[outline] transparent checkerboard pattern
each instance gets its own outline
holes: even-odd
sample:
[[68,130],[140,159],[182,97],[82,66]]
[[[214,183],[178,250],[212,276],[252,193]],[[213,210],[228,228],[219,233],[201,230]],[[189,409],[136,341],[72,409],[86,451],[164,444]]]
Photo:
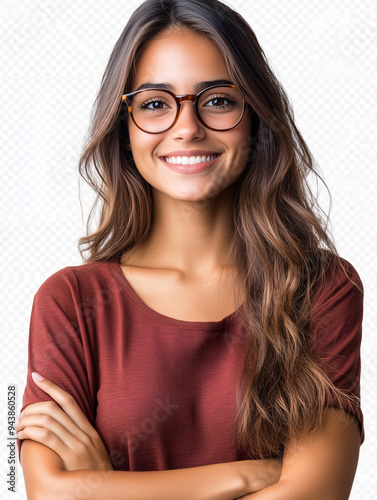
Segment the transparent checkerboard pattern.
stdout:
[[[1,101],[0,107],[1,206],[2,320],[0,373],[2,382],[1,421],[6,423],[6,389],[9,384],[18,386],[18,411],[26,379],[27,341],[31,307],[34,294],[46,278],[64,266],[81,264],[76,240],[85,233],[85,222],[94,197],[84,183],[78,183],[77,161],[96,93],[110,53],[130,15],[141,2],[110,0],[97,2],[64,0],[3,0],[0,5],[1,28],[0,32],[2,77],[0,81]],[[375,498],[376,476],[373,471],[376,461],[376,342],[373,327],[376,323],[376,206],[375,195],[377,186],[375,121],[376,113],[376,79],[375,60],[377,24],[377,5],[367,0],[357,4],[348,0],[310,2],[306,0],[260,1],[228,0],[228,4],[240,12],[252,26],[274,70],[290,97],[298,126],[315,157],[332,196],[330,223],[340,254],[357,268],[365,287],[364,335],[362,347],[362,405],[365,417],[366,440],[361,449],[359,464],[350,500],[371,500]],[[16,495],[7,492],[4,478],[0,484],[1,498],[25,499],[22,469],[18,464]],[[3,479],[7,470],[7,451],[4,440],[0,452]],[[318,194],[323,209],[328,212],[330,201],[325,190],[320,187]]]

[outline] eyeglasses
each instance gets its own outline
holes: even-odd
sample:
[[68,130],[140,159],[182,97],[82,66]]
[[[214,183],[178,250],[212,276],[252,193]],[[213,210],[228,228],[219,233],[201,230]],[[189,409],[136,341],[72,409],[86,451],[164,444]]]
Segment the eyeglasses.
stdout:
[[245,112],[246,102],[240,93],[233,84],[225,84],[221,86],[212,86],[204,89],[197,94],[177,95],[170,90],[160,89],[143,89],[124,94],[122,98],[122,103],[126,103],[131,118],[136,126],[141,130],[147,133],[154,134],[165,132],[174,126],[180,114],[182,101],[189,100],[193,102],[195,114],[201,123],[210,130],[221,131],[231,130],[239,124]]

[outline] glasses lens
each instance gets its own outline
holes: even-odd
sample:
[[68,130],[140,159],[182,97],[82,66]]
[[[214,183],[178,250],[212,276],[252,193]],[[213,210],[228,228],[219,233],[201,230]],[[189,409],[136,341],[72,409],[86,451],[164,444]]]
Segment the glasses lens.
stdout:
[[204,123],[208,126],[217,130],[226,130],[235,126],[242,117],[244,105],[244,101],[242,96],[237,89],[229,87],[217,87],[208,90],[201,95],[198,102],[198,111]]
[[177,107],[175,99],[169,94],[161,90],[152,90],[154,89],[136,94],[131,101],[133,118],[139,127],[147,132],[156,133],[166,130],[172,125],[176,116]]
[[[242,117],[244,105],[244,100],[238,90],[228,87],[217,87],[208,90],[201,94],[197,103],[198,112],[202,120],[207,126],[217,130],[226,130],[235,126]],[[137,94],[132,98],[132,111],[133,117],[138,126],[146,132],[157,133],[164,131],[170,128],[174,122],[177,111],[177,105],[175,99],[168,93],[162,90],[155,90],[151,89]]]

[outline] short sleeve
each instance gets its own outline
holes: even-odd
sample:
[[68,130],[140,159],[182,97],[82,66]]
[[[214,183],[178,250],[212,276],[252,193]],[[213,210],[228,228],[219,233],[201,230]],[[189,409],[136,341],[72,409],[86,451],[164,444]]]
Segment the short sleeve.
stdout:
[[[72,395],[92,425],[94,421],[94,408],[88,375],[91,359],[90,350],[78,284],[75,273],[68,267],[58,271],[47,279],[40,287],[34,297],[31,312],[28,345],[28,365],[26,385],[24,391],[21,411],[30,404],[43,401],[55,401],[50,396],[39,388],[32,379],[31,374],[34,370],[47,378]],[[19,458],[22,441],[17,439]]]
[[[327,276],[323,285],[317,292],[313,300],[310,327],[313,345],[313,351],[321,367],[334,385],[349,394],[360,398],[360,378],[361,368],[360,351],[362,334],[363,302],[364,293],[362,282],[355,268],[345,259],[341,259],[349,277],[357,286],[348,279],[339,264],[333,264],[328,270]],[[358,420],[362,443],[364,438],[363,414],[359,402],[350,402],[345,399],[345,409]],[[335,399],[331,399],[327,405],[335,407],[339,406]]]

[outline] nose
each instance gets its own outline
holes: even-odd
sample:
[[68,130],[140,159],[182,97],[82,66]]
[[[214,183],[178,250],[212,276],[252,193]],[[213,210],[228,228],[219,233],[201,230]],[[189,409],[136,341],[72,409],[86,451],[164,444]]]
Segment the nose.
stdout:
[[175,124],[172,128],[172,136],[174,139],[191,140],[191,141],[196,138],[201,138],[205,136],[205,128],[199,120],[195,112],[194,105],[192,101],[188,100],[183,100],[181,104],[180,110]]

